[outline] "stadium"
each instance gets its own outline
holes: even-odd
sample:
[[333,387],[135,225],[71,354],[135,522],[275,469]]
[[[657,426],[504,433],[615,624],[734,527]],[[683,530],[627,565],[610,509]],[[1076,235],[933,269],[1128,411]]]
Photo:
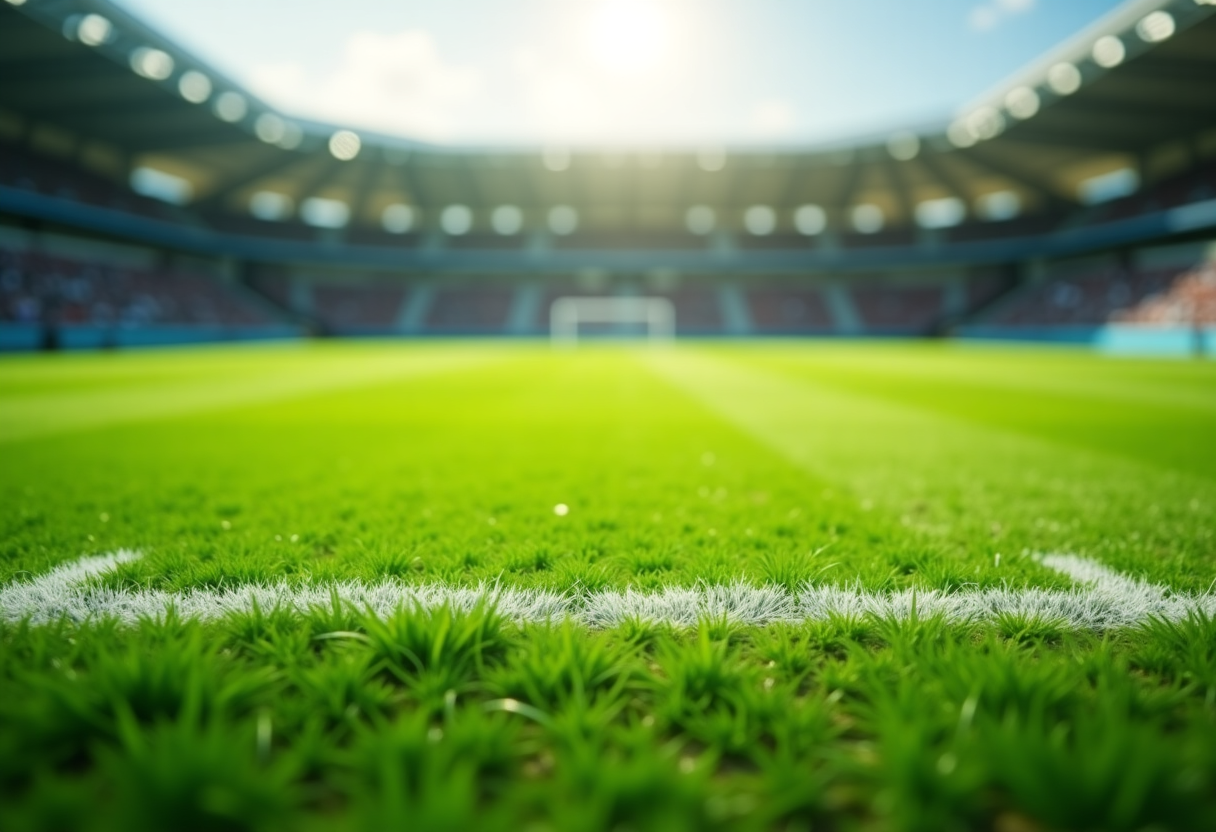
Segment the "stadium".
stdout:
[[1216,4],[1207,0],[1127,0],[942,118],[820,140],[446,142],[299,115],[235,79],[125,4],[98,0],[7,0],[0,4],[0,799],[3,829],[319,829],[1196,830],[1216,828],[1216,148]]

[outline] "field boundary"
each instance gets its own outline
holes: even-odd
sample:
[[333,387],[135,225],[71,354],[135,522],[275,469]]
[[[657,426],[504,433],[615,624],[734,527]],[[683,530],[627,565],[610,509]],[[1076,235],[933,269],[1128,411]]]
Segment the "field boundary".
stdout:
[[1091,559],[1069,554],[1049,554],[1036,558],[1044,565],[1072,578],[1078,585],[1066,590],[1031,587],[965,588],[956,591],[926,590],[869,591],[857,586],[804,586],[794,593],[775,585],[757,586],[744,583],[665,588],[659,591],[611,590],[557,592],[543,589],[520,589],[488,584],[468,588],[445,584],[410,585],[393,579],[369,584],[356,581],[292,586],[282,582],[173,592],[100,586],[92,580],[140,557],[139,552],[123,551],[82,558],[28,580],[17,580],[0,589],[0,621],[42,624],[65,620],[80,622],[112,618],[128,624],[173,614],[186,619],[215,620],[254,610],[286,609],[298,613],[338,605],[367,611],[383,617],[403,607],[470,609],[489,604],[510,620],[534,622],[570,619],[592,628],[609,628],[635,619],[689,627],[709,618],[756,626],[840,617],[897,619],[940,617],[954,623],[996,622],[1011,617],[1050,622],[1068,630],[1104,630],[1137,626],[1155,618],[1178,620],[1197,615],[1216,616],[1216,595],[1177,594],[1166,587],[1123,575]]

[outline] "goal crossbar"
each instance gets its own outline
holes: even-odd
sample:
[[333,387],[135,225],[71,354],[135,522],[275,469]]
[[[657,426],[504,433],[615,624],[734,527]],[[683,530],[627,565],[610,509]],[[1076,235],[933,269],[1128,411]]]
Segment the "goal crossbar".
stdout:
[[672,341],[675,333],[675,312],[673,303],[667,298],[659,297],[560,297],[550,305],[550,328],[551,342],[556,346],[572,346],[577,344],[580,325],[584,323],[641,323],[646,325],[648,339],[651,343]]

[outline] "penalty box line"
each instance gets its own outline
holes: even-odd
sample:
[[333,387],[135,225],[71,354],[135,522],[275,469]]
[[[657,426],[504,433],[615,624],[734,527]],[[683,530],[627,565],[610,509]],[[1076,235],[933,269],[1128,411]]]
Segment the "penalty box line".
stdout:
[[774,585],[758,587],[743,583],[666,588],[648,593],[631,589],[565,593],[540,589],[517,589],[495,584],[466,587],[438,584],[409,585],[393,579],[369,584],[356,581],[292,586],[282,582],[176,592],[95,586],[90,581],[140,557],[137,552],[121,551],[105,555],[85,557],[28,580],[17,579],[0,589],[0,619],[11,623],[25,621],[42,624],[64,620],[79,622],[111,618],[131,625],[145,618],[159,619],[171,611],[184,619],[215,620],[254,610],[288,609],[299,613],[332,606],[335,597],[343,604],[384,617],[403,607],[470,609],[489,603],[507,618],[524,622],[572,620],[593,628],[606,628],[637,619],[690,627],[707,618],[758,626],[835,617],[874,617],[901,620],[939,616],[954,623],[990,622],[1009,615],[1047,621],[1072,630],[1104,630],[1136,626],[1155,618],[1179,620],[1195,614],[1216,615],[1216,595],[1184,594],[1118,573],[1093,560],[1069,554],[1043,555],[1038,562],[1073,579],[1078,585],[1068,589],[1020,588],[977,588],[948,592],[932,590],[869,591],[860,587],[806,586],[795,593]]

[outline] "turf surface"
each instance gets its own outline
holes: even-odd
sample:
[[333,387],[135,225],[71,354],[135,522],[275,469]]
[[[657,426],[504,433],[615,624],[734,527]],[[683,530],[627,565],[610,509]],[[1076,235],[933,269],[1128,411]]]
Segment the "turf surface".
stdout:
[[[281,579],[298,586],[352,580],[597,592],[733,584],[959,592],[998,587],[1067,589],[1073,581],[1034,559],[1038,553],[1072,553],[1181,593],[1210,594],[1216,566],[1216,368],[1211,363],[1110,360],[1076,352],[923,345],[777,343],[649,351],[607,346],[555,354],[543,346],[347,344],[4,359],[0,367],[0,580],[6,586],[85,555],[132,549],[144,556],[95,581],[120,591],[213,589]],[[1204,616],[1098,633],[1015,616],[988,623],[840,616],[756,628],[716,618],[682,629],[637,619],[609,629],[515,622],[491,609],[402,609],[382,619],[338,602],[304,615],[262,608],[208,624],[187,620],[0,625],[0,826],[7,828],[482,828],[1197,829],[1216,824],[1216,624]]]

